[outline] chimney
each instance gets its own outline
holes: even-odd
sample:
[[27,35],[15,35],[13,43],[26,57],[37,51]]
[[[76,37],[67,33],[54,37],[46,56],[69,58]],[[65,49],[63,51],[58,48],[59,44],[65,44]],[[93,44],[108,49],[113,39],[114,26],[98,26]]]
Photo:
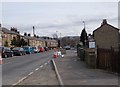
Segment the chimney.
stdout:
[[21,32],[17,31],[18,34],[21,34],[19,33]]
[[11,27],[11,31],[14,31],[13,27]]
[[14,29],[17,34],[17,29],[15,27]]
[[35,37],[36,37],[35,33],[34,36]]
[[28,34],[28,36],[31,36],[31,34]]
[[27,33],[25,31],[24,36],[27,36]]
[[105,19],[103,19],[103,21],[101,25],[103,25],[107,24],[107,20]]

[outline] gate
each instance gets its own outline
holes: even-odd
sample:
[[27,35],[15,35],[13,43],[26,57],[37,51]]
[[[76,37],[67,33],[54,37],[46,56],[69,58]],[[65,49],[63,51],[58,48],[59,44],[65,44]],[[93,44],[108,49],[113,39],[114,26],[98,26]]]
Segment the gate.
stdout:
[[120,55],[120,49],[119,51],[112,48],[110,49],[106,49],[98,48],[97,51],[97,68],[106,70],[114,72],[119,72],[119,63],[120,65],[119,61],[120,63],[120,57],[119,59]]

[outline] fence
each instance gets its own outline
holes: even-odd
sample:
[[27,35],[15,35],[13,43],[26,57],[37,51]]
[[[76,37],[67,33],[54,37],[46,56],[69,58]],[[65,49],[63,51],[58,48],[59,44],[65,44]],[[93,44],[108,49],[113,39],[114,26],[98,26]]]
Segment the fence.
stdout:
[[106,49],[98,48],[97,51],[97,68],[102,69],[108,70],[114,72],[120,72],[119,68],[120,66],[120,50],[116,50],[112,48],[110,49]]

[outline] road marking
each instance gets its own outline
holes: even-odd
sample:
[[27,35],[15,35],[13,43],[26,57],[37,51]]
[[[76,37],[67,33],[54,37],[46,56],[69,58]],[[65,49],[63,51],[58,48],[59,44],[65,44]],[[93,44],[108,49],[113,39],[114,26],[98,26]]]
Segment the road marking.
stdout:
[[33,74],[33,72],[31,72],[27,75],[29,76]]
[[29,76],[26,76],[24,77],[17,82],[12,85],[14,86],[18,84],[27,78]]
[[36,68],[35,71],[39,70],[39,68]]
[[[31,72],[26,76],[21,79],[17,82],[12,85],[12,87],[13,87],[17,85],[26,79],[36,71],[43,67],[43,65],[39,66],[41,67],[35,69],[34,72]],[[46,65],[51,62],[49,60],[48,63],[44,63],[44,65]]]
[[44,66],[42,65],[39,67],[42,68]]
[[47,65],[47,63],[43,64],[46,65]]

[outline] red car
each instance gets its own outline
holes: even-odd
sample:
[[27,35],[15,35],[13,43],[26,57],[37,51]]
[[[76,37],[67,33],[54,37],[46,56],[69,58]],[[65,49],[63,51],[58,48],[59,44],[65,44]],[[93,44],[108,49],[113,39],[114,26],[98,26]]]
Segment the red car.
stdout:
[[39,52],[44,52],[44,47],[39,47]]

